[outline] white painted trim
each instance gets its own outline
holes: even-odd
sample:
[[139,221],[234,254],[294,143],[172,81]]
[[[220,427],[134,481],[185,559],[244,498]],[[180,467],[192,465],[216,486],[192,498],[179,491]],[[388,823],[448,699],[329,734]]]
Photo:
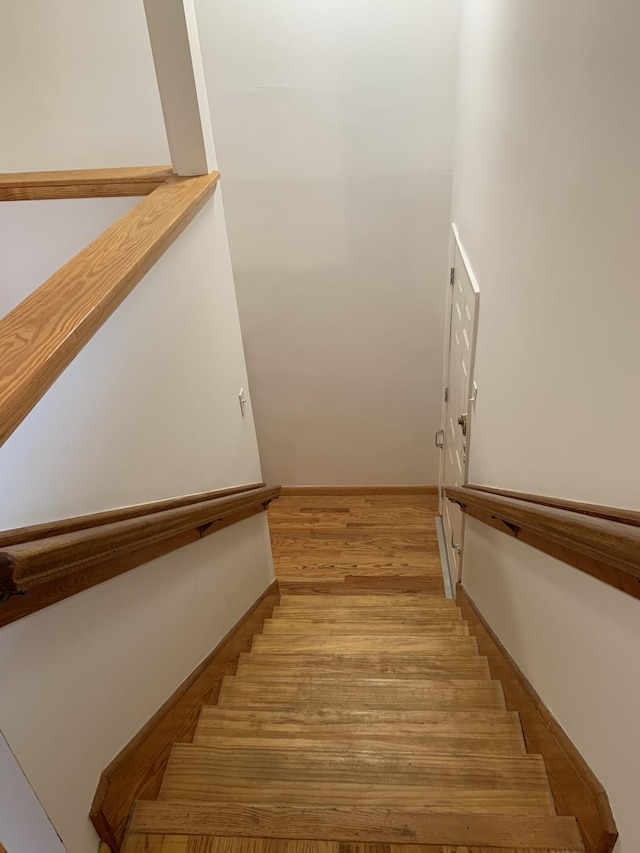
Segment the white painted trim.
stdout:
[[445,593],[445,597],[451,599],[455,598],[453,587],[446,543],[443,518],[439,515],[435,519],[440,559]]
[[[461,257],[475,296],[474,323],[472,333],[472,346],[470,368],[470,377],[473,388],[474,379],[479,316],[480,310],[480,288],[472,268],[467,254],[462,244],[457,225],[451,222],[451,236],[449,250],[449,271],[454,264],[456,249]],[[449,370],[449,360],[451,329],[452,288],[449,284],[445,322],[445,332],[441,410],[441,425],[446,434],[446,412],[447,406],[444,401],[444,389],[448,380]],[[475,403],[469,402],[469,407],[467,447],[464,476],[464,483],[468,482],[469,461],[471,452]],[[444,502],[441,492],[441,488],[444,482],[444,449],[441,453],[438,484],[439,490],[439,510],[440,516],[444,516]],[[463,512],[461,527],[462,561],[460,569],[460,582],[463,578],[464,566],[464,544],[466,520]],[[449,586],[451,587],[450,569],[448,557],[448,550],[445,542],[446,565],[449,572]],[[444,542],[444,527],[441,535]]]
[[458,229],[456,223],[451,223],[451,228],[455,242],[463,261],[466,271],[476,295],[480,295],[480,289],[476,278],[474,274],[469,260],[460,238]]
[[198,31],[194,0],[143,0],[173,169],[177,175],[194,175],[207,174],[216,168],[215,150]]
[[[447,278],[447,294],[445,314],[443,353],[443,375],[441,387],[441,429],[446,430],[446,413],[447,405],[444,400],[444,391],[448,379],[452,304],[452,288],[450,284],[450,278]],[[443,449],[440,453],[438,480],[438,503],[440,516],[444,515],[444,502],[442,496],[442,487],[444,480],[444,468],[445,458]],[[454,262],[455,252],[455,232],[452,239],[450,235],[447,273],[448,277]]]

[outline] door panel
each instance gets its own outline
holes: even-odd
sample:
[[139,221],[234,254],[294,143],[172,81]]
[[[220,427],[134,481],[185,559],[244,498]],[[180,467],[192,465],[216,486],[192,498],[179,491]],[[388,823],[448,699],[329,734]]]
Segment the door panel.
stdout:
[[[448,396],[445,412],[444,445],[443,449],[444,459],[441,468],[441,486],[462,486],[467,480],[469,441],[472,413],[471,397],[473,360],[475,340],[478,291],[468,271],[456,239],[452,292],[447,380]],[[453,588],[460,578],[463,538],[463,515],[458,505],[443,499],[442,504],[443,522]]]

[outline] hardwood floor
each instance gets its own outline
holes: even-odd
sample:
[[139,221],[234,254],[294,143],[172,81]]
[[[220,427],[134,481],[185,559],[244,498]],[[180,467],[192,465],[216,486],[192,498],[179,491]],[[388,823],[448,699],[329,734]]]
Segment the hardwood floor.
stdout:
[[486,662],[453,601],[445,599],[435,531],[435,498],[423,495],[312,495],[283,497],[268,510],[276,571],[283,595],[249,651],[240,655],[236,673],[224,677],[217,704],[203,708],[192,743],[174,744],[157,801],[136,804],[124,846],[125,853],[452,853],[576,853],[584,850],[575,819],[557,816],[543,759],[526,751],[518,715],[506,709],[501,683],[492,679]]
[[374,591],[412,594],[419,591],[444,594],[435,525],[437,498],[430,496],[373,495],[350,496],[318,495],[280,498],[269,510],[269,520],[276,571],[282,592],[324,592],[334,594],[360,594]]

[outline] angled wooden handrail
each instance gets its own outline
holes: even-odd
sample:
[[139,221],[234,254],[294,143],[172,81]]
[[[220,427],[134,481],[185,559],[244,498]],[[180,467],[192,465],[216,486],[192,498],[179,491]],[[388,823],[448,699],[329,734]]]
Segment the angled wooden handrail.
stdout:
[[[0,610],[0,626],[62,599],[250,516],[265,510],[269,503],[280,494],[280,486],[268,487],[261,483],[214,492],[203,493],[51,523],[51,534],[43,536],[45,525],[3,532],[0,550],[0,596],[7,598]],[[19,537],[8,543],[11,533]]]
[[206,526],[229,515],[256,505],[265,505],[279,495],[279,488],[261,487],[248,491],[207,500],[198,500],[176,507],[52,536],[4,546],[0,552],[0,590],[7,592],[24,590],[91,566],[107,557],[111,558],[127,551],[135,550],[190,529],[202,528],[201,535]]
[[228,496],[233,496],[265,487],[264,481],[230,488],[198,493],[140,504],[132,505],[120,508],[17,528],[0,531],[0,549],[21,543],[25,543],[100,526],[111,523],[128,520],[170,509],[177,508]]
[[104,197],[147,196],[174,175],[171,166],[153,166],[151,167],[136,167],[9,173],[0,173],[0,201],[50,200],[58,199]]
[[193,177],[172,177],[138,204],[74,257],[0,321],[0,445],[5,441],[36,404],[54,381],[183,230],[214,192],[220,173],[214,172],[209,175]]
[[[470,515],[565,561],[636,597],[640,597],[640,529],[634,519],[619,521],[582,509],[567,508],[570,502],[554,505],[554,499],[535,496],[517,498],[494,489],[490,492],[483,488],[468,485],[461,488],[446,487],[446,496]],[[605,507],[596,507],[612,516],[627,512]],[[593,510],[593,505],[582,505]]]
[[558,509],[562,509],[581,514],[632,525],[640,527],[640,512],[603,505],[593,504],[508,490],[504,490],[486,486],[471,484],[467,484],[465,488],[488,493],[501,497],[512,498]]

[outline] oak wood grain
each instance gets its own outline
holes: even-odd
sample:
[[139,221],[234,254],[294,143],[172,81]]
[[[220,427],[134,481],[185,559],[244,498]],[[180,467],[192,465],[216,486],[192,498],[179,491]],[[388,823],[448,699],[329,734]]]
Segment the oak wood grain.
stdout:
[[570,500],[496,488],[474,484],[466,484],[465,488],[484,492],[498,496],[508,497],[541,505],[571,511],[590,516],[633,525],[640,527],[640,512],[633,510],[612,507],[584,502]]
[[264,507],[279,494],[279,487],[261,487],[244,492],[191,503],[101,525],[4,547],[0,552],[0,590],[26,589],[62,578],[144,548],[154,546],[197,528],[202,536],[206,531],[206,526],[245,510]]
[[19,595],[9,598],[0,608],[0,627],[58,602],[153,560],[168,553],[200,540],[224,528],[264,511],[264,507],[261,504],[238,510],[212,523],[203,534],[199,529],[190,530],[116,556],[106,555],[105,560],[97,564],[31,587],[26,596]]
[[417,636],[404,635],[399,637],[360,634],[349,636],[345,635],[322,637],[310,635],[298,638],[294,645],[289,637],[256,635],[251,650],[279,654],[286,654],[292,651],[317,654],[353,654],[382,653],[392,650],[397,653],[415,654],[457,655],[461,653],[477,653],[477,645],[474,637],[467,636],[441,637]]
[[454,618],[440,617],[408,620],[401,617],[394,619],[361,619],[357,621],[335,619],[324,622],[318,619],[289,620],[285,617],[266,621],[263,630],[263,636],[284,634],[297,635],[304,634],[329,635],[339,630],[350,635],[361,633],[369,634],[373,633],[399,635],[406,633],[417,635],[421,634],[438,636],[455,634],[465,636],[469,633],[467,625],[460,620]]
[[147,196],[174,175],[171,166],[135,167],[30,172],[0,173],[0,201],[15,201],[124,196]]
[[470,507],[488,514],[512,527],[517,539],[522,537],[520,532],[524,531],[625,572],[636,578],[640,576],[640,529],[634,525],[591,516],[568,510],[496,495],[466,487],[458,488],[447,488],[447,497],[460,505],[464,511]]
[[306,486],[283,486],[283,496],[339,496],[362,495],[368,496],[375,495],[406,495],[410,496],[419,495],[437,495],[439,486],[433,485],[380,485],[364,486],[360,485],[338,486],[321,486],[310,485]]
[[417,593],[400,596],[396,594],[368,594],[364,591],[360,593],[356,599],[349,595],[342,596],[335,594],[320,596],[301,593],[294,595],[282,594],[277,612],[286,612],[290,618],[301,612],[347,612],[353,614],[407,612],[425,614],[435,611],[442,612],[460,612],[454,601],[441,597]]
[[420,807],[426,812],[482,813],[551,816],[555,811],[542,759],[538,756],[524,754],[496,756],[425,754],[419,752],[409,761],[404,756],[388,757],[376,753],[297,752],[293,750],[239,749],[218,749],[192,744],[177,744],[173,748],[159,797],[164,800],[236,802],[269,804],[288,803],[294,805],[331,803],[335,805]]
[[294,710],[270,709],[249,710],[216,706],[203,708],[193,742],[202,745],[250,748],[280,748],[284,746],[292,750],[337,750],[344,754],[366,750],[380,754],[413,756],[417,747],[429,753],[518,754],[525,751],[518,714],[504,711],[388,711],[329,709]]
[[473,507],[466,507],[466,514],[497,530],[539,550],[634,597],[640,598],[640,583],[636,577],[609,564],[552,541],[545,537],[524,529],[514,530],[498,519],[486,512]]
[[353,655],[317,655],[291,652],[285,655],[254,652],[250,655],[242,655],[239,661],[238,671],[246,675],[257,675],[261,672],[267,672],[269,676],[296,675],[329,675],[336,679],[358,677],[377,677],[398,676],[404,678],[425,678],[431,680],[444,680],[488,676],[488,665],[485,659],[474,655],[448,656],[444,659],[434,656],[414,654],[409,657],[388,653]]
[[[530,847],[486,847],[449,845],[351,841],[330,841],[314,839],[293,839],[270,837],[261,838],[236,836],[155,834],[135,833],[128,837],[124,853],[537,853]],[[547,846],[544,853],[575,853],[575,850],[552,850]]]
[[390,594],[420,592],[440,597],[443,591],[442,574],[436,543],[435,519],[437,508],[435,497],[418,493],[393,494],[387,491],[375,494],[369,492],[320,494],[315,490],[308,494],[285,495],[269,513],[269,523],[272,534],[275,570],[283,593],[329,593],[337,595]]
[[286,496],[270,513],[277,575],[297,594],[286,594],[231,673],[224,677],[216,705],[203,706],[192,743],[174,744],[157,803],[137,803],[128,833],[142,851],[193,853],[317,853],[455,853],[584,851],[575,818],[558,816],[541,754],[526,753],[519,716],[506,708],[500,682],[491,680],[487,661],[478,654],[477,640],[455,632],[466,626],[454,604],[445,601],[433,528],[435,512],[424,495]]
[[338,682],[344,678],[385,678],[389,676],[404,678],[425,678],[432,681],[446,681],[464,678],[479,678],[489,676],[486,659],[472,655],[448,656],[443,660],[432,656],[415,654],[410,657],[389,654],[349,655],[316,655],[291,653],[286,656],[253,652],[252,656],[245,656],[238,662],[238,672],[257,677],[266,665],[271,675],[276,678],[292,675],[330,676]]
[[64,369],[173,242],[213,194],[219,177],[218,173],[190,178],[171,177],[80,252],[10,312],[0,320],[0,358],[3,368],[0,378],[0,444],[6,440]]
[[[137,803],[132,816],[131,829],[132,833],[178,833],[188,835],[224,834],[230,836],[323,839],[373,843],[445,845],[437,853],[457,853],[458,845],[464,845],[463,853],[478,853],[472,849],[491,843],[491,853],[501,853],[500,846],[530,852],[535,850],[558,851],[580,851],[584,849],[574,820],[567,818],[530,817],[473,815],[462,823],[457,815],[432,815],[422,811],[396,808],[382,811],[369,807],[297,807],[257,805],[251,806],[199,803],[184,804],[168,802]],[[460,839],[457,845],[451,847],[449,840],[456,834]]]
[[441,680],[411,679],[366,679],[353,677],[346,682],[336,682],[333,678],[305,677],[275,678],[265,675],[261,678],[225,676],[218,701],[221,707],[255,708],[321,708],[422,710],[504,709],[505,705],[500,683],[496,681],[461,679],[447,684]]
[[164,510],[177,508],[208,500],[244,493],[265,486],[265,482],[261,482],[180,496],[117,508],[95,513],[0,531],[0,548],[19,543],[34,541],[40,539],[95,527],[105,524],[135,518]]
[[617,838],[617,831],[605,790],[576,748],[485,620],[464,588],[458,584],[458,600],[483,655],[487,656],[493,677],[501,679],[508,709],[519,712],[528,749],[544,756],[558,814],[575,816],[582,833],[587,853],[611,853]]

